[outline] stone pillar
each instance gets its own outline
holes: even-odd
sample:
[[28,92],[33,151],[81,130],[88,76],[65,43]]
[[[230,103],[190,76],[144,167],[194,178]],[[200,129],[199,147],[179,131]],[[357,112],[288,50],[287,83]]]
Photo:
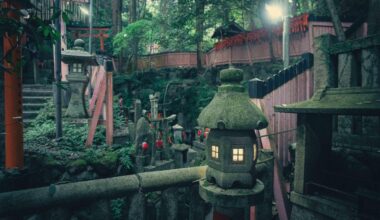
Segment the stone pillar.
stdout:
[[69,105],[66,111],[66,116],[70,117],[71,118],[83,118],[87,117],[87,113],[85,108],[85,104],[83,99],[84,91],[88,82],[88,78],[84,75],[76,74],[71,74],[73,75],[68,75],[67,79],[68,79],[70,86],[71,92],[71,96],[70,100]]
[[[67,220],[71,219],[71,215],[70,210],[67,209],[62,207],[59,207],[52,209],[44,213],[43,214],[41,217],[43,219],[48,219],[63,220]],[[38,217],[37,218],[38,220]]]
[[[362,50],[361,58],[362,62],[361,70],[362,76],[362,87],[380,87],[380,50],[377,46],[377,48],[370,48]],[[363,117],[362,126],[363,130],[362,131],[363,135],[376,136],[380,135],[380,117],[376,116],[367,116]]]
[[305,193],[306,183],[310,181],[319,181],[320,170],[324,168],[325,164],[324,158],[328,155],[331,150],[332,136],[332,115],[314,114],[297,114],[297,142],[296,159],[294,181],[294,191],[301,194]]
[[140,192],[133,195],[131,200],[128,214],[128,220],[145,220],[146,218],[146,200],[145,195],[141,192]]
[[178,212],[177,190],[177,188],[173,188],[175,187],[167,189],[163,191],[162,190],[161,199],[160,215],[159,218],[161,220],[177,220]]
[[199,188],[198,184],[194,184],[190,189],[191,194],[190,199],[189,216],[189,220],[204,220],[206,215],[206,204],[200,197],[198,192]]
[[134,122],[137,123],[137,122],[140,118],[142,114],[141,100],[137,99],[136,99],[134,103]]
[[273,190],[274,160],[273,154],[273,150],[261,149],[259,154],[258,161],[256,165],[256,169],[258,174],[258,178],[263,182],[265,187],[264,190],[264,198],[263,202],[258,204],[256,207],[256,220],[266,220],[272,218],[272,208]]
[[[353,53],[349,53],[345,54],[338,54],[338,87],[342,88],[346,87],[361,86],[358,85],[359,71]],[[338,116],[338,133],[345,135],[351,135],[354,131],[354,127],[355,121],[361,120],[360,118],[351,116]],[[358,125],[357,121],[356,125]]]
[[314,91],[328,87],[336,87],[337,83],[337,79],[334,73],[334,66],[328,52],[329,47],[336,42],[336,37],[330,34],[326,34],[315,38],[314,43]]
[[174,151],[174,157],[175,167],[178,168],[183,168],[186,166],[187,162],[187,153],[190,146],[185,144],[174,144],[172,147]]

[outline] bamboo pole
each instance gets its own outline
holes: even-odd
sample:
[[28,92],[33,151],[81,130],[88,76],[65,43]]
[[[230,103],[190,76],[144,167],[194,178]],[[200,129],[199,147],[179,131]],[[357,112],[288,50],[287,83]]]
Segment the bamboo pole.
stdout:
[[189,186],[194,182],[205,177],[206,165],[200,167],[196,167],[149,172],[131,175],[71,183],[38,188],[1,193],[0,196],[0,217],[6,216],[10,216],[18,214],[35,213],[41,210],[59,206],[71,206],[88,201],[92,201],[122,197],[129,193],[142,190],[144,192],[155,191],[175,186]]

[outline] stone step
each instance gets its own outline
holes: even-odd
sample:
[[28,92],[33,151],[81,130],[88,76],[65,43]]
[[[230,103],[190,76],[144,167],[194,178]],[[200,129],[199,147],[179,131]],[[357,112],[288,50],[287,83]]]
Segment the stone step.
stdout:
[[39,90],[27,89],[23,89],[22,94],[24,97],[27,96],[43,96],[47,97],[48,96],[52,97],[53,96],[53,92],[50,90],[45,90],[37,89]]
[[29,126],[33,121],[33,119],[27,119],[23,118],[23,122],[24,128]]
[[23,103],[23,110],[28,111],[28,110],[31,111],[37,111],[43,108],[45,104],[43,103]]
[[34,104],[38,103],[42,104],[46,102],[49,98],[52,98],[48,96],[26,96],[28,97],[23,97],[23,103],[36,103]]
[[24,111],[23,114],[23,119],[32,119],[36,118],[39,112],[40,111]]
[[43,89],[52,90],[53,87],[49,84],[50,85],[38,84],[23,84],[22,87],[24,89]]

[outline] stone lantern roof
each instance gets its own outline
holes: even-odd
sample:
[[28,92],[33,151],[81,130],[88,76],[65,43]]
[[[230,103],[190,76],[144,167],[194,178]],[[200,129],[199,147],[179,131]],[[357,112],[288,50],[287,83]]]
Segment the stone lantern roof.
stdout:
[[77,39],[74,41],[74,45],[73,49],[66,50],[61,52],[63,62],[68,64],[73,63],[82,63],[88,65],[98,65],[98,63],[96,59],[96,56],[84,50],[85,42],[81,39]]
[[261,129],[265,128],[268,124],[267,120],[259,108],[253,104],[246,93],[244,92],[244,88],[240,84],[243,78],[243,72],[241,69],[233,68],[229,68],[221,71],[220,76],[222,83],[212,101],[203,109],[198,118],[198,124],[203,127],[207,127],[213,129],[217,128],[221,129],[238,130]]

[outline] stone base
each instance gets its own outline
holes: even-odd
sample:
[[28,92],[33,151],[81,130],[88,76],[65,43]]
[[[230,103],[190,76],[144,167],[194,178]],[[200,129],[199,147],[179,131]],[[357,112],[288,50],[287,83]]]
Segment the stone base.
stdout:
[[225,189],[221,188],[214,184],[212,184],[205,180],[201,180],[199,183],[199,191],[201,198],[207,202],[213,204],[211,205],[219,207],[240,208],[244,208],[252,206],[257,204],[264,200],[264,184],[260,180],[256,180],[256,183],[253,188],[243,189],[244,188],[229,189]]
[[246,173],[238,172],[230,173],[222,172],[209,166],[208,167],[206,173],[206,177],[208,182],[215,182],[221,187],[226,189],[231,188],[235,186],[241,188],[250,188],[255,184],[255,180],[251,173]]

